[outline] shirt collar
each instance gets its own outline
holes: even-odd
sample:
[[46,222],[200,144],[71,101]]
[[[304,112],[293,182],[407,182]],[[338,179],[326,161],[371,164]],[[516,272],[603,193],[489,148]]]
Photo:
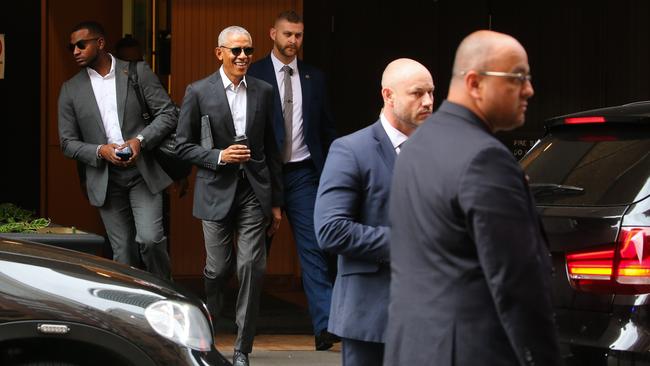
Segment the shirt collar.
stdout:
[[408,139],[408,136],[403,133],[392,126],[382,112],[380,115],[380,121],[390,140],[394,149],[395,149]]
[[245,87],[247,87],[246,76],[243,77],[242,80],[239,85],[235,86],[228,77],[225,73],[224,69],[222,64],[219,70],[221,77],[223,83],[224,89],[228,89],[231,85],[233,90],[242,85],[242,82]]
[[[284,73],[281,70],[284,65],[285,66],[272,52],[270,54],[274,69],[276,74],[280,73]],[[295,74],[298,70],[297,61],[297,57],[293,57],[295,58],[288,64],[292,69]]]
[[88,75],[91,77],[98,77],[104,79],[106,79],[114,76],[115,72],[115,67],[116,61],[112,54],[108,53],[108,54],[111,58],[111,66],[108,74],[104,76],[102,76],[96,71],[92,68],[90,67],[86,67]]

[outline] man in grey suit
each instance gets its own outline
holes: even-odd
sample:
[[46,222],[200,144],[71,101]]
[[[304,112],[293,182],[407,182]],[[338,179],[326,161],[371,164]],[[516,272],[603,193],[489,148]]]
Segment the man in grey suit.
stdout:
[[410,59],[397,59],[387,66],[382,76],[381,89],[384,105],[378,121],[362,130],[334,141],[329,152],[319,186],[314,215],[317,236],[320,247],[327,251],[338,255],[339,267],[333,292],[328,331],[342,337],[342,365],[359,366],[378,366],[382,364],[384,349],[384,334],[387,318],[390,273],[389,264],[389,252],[388,201],[394,162],[401,146],[415,130],[432,112],[434,84],[430,73],[422,64]]
[[389,365],[561,365],[551,300],[551,263],[546,241],[522,170],[510,151],[493,136],[495,132],[516,128],[524,123],[528,100],[533,94],[527,55],[521,44],[511,36],[491,31],[477,31],[465,38],[457,49],[448,98],[411,138],[397,160],[390,199],[391,243],[391,278],[389,316],[384,364]]
[[150,69],[142,61],[136,65],[142,91],[153,116],[152,121],[147,125],[142,117],[140,105],[128,80],[128,63],[118,59],[106,52],[105,33],[102,26],[95,22],[83,22],[74,27],[71,33],[69,47],[75,60],[82,70],[62,85],[58,103],[58,126],[61,147],[64,155],[81,163],[86,179],[86,190],[90,203],[98,208],[114,253],[114,261],[138,267],[141,260],[145,269],[161,278],[170,279],[170,263],[163,226],[162,203],[162,192],[172,181],[157,163],[152,152],[159,141],[175,129],[177,118],[176,111],[168,95]]
[[188,86],[182,104],[177,134],[177,151],[180,157],[198,167],[195,185],[193,215],[202,220],[206,252],[204,279],[208,308],[214,320],[221,311],[224,287],[231,274],[233,240],[237,244],[236,262],[239,290],[236,307],[236,320],[238,331],[233,359],[234,366],[248,365],[248,355],[252,350],[261,291],[262,279],[266,269],[265,234],[272,234],[279,226],[282,205],[281,160],[276,146],[272,125],[273,103],[273,89],[270,84],[246,75],[253,51],[251,35],[244,28],[232,25],[219,34],[215,55],[224,64],[217,72]]

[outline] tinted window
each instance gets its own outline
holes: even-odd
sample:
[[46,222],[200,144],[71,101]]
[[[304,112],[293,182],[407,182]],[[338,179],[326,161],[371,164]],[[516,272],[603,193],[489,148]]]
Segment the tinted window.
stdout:
[[576,126],[569,128],[557,128],[544,138],[522,159],[521,163],[530,179],[531,190],[534,192],[537,203],[553,205],[575,205],[592,206],[629,204],[647,197],[650,193],[650,129],[634,127],[601,128]]

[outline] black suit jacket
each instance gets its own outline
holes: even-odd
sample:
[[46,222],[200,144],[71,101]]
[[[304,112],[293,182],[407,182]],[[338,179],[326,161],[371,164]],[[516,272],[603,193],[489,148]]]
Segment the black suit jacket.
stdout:
[[[327,99],[327,90],[324,75],[319,69],[298,60],[298,64],[302,93],[303,117],[303,128],[304,138],[315,166],[319,173],[322,171],[329,147],[336,136],[333,119],[329,107]],[[282,112],[282,105],[274,69],[270,54],[268,56],[252,64],[248,70],[248,74],[263,80],[272,85],[274,89],[274,101],[273,124],[277,146],[281,147],[284,143],[284,120]]]
[[[235,127],[220,73],[218,70],[208,77],[190,84],[187,88],[181,108],[176,138],[178,155],[198,167],[195,185],[193,215],[199,219],[215,221],[223,219],[227,214],[232,206],[237,185],[240,164],[219,165],[218,160],[220,151],[235,143]],[[273,91],[270,84],[246,75],[247,91],[246,133],[251,154],[251,159],[243,165],[249,182],[266,216],[271,217],[271,207],[282,206],[281,162],[272,131],[272,111]],[[208,150],[200,145],[201,131],[201,120],[203,116],[209,117],[214,145],[213,149]]]
[[391,240],[391,293],[385,357],[385,365],[423,365],[427,364],[448,365],[561,365],[553,316],[550,280],[552,269],[549,255],[536,212],[520,166],[508,149],[495,139],[481,120],[464,107],[446,101],[407,141],[396,162],[390,200]]

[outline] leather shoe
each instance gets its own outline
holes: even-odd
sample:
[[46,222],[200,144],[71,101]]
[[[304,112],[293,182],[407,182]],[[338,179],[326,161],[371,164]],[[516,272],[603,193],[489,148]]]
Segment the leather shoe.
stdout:
[[242,352],[238,350],[234,350],[233,361],[233,366],[249,366],[248,354]]
[[337,343],[341,341],[339,337],[331,333],[326,330],[322,330],[319,334],[315,336],[315,347],[317,351],[324,351],[330,349],[334,343]]

